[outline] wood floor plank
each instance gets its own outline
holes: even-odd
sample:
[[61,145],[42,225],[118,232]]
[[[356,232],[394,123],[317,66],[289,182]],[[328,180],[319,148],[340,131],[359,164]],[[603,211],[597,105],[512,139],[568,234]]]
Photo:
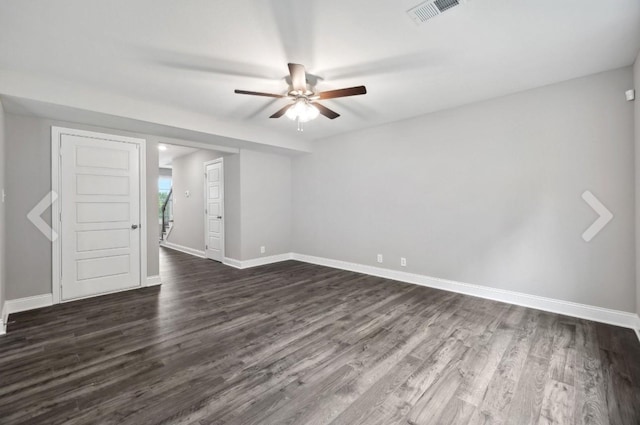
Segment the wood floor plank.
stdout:
[[461,385],[456,393],[456,398],[472,406],[479,407],[484,399],[488,389],[489,384],[509,345],[513,339],[515,332],[510,329],[500,329],[492,332],[492,337],[485,345],[478,347],[474,347],[477,354],[465,372]]
[[640,424],[640,344],[631,330],[340,270],[292,261],[241,270],[161,248],[162,286],[113,294],[11,315],[7,335],[0,339],[0,424],[190,424],[195,425],[310,424],[389,425],[398,424]]
[[470,424],[482,424],[486,423],[499,424],[508,423],[508,415],[516,388],[524,369],[537,327],[538,312],[530,310],[520,311],[520,308],[514,308],[515,315],[509,315],[511,321],[505,324],[505,329],[514,329],[514,335],[490,381],[482,401],[472,417]]
[[409,377],[409,378],[388,397],[381,406],[368,417],[369,423],[405,423],[410,410],[437,379],[442,375],[453,359],[461,358],[462,354],[469,350],[458,337],[454,329],[459,322],[453,321],[452,327],[440,326],[438,332],[446,338],[433,338],[429,341],[429,345],[436,348]]
[[477,407],[462,400],[454,396],[449,401],[445,407],[443,412],[436,422],[439,425],[462,424],[467,424],[470,420],[473,414],[477,411]]
[[457,364],[469,361],[471,349],[466,348],[459,362],[453,360],[448,363],[440,375],[427,389],[416,402],[409,411],[405,419],[407,423],[414,425],[423,424],[435,424],[439,423],[451,399],[455,398],[455,394],[462,383],[463,378]]
[[550,366],[551,377],[553,380],[563,382],[573,386],[576,363],[576,352],[575,348],[576,334],[576,328],[575,324],[567,323],[563,321],[558,324],[555,330],[551,349]]
[[[385,323],[381,324],[384,333],[375,332],[376,339],[366,341],[359,349],[352,353],[356,355],[349,358],[347,363],[351,366],[350,373],[342,377],[336,388],[330,387],[322,397],[317,397],[316,392],[312,387],[296,388],[298,398],[308,396],[308,404],[315,406],[302,413],[299,408],[292,411],[291,405],[285,406],[268,419],[271,423],[325,423],[329,421],[359,397],[374,383],[387,373],[394,366],[417,347],[431,330],[425,325],[421,330],[418,324],[425,323],[418,310],[425,310],[418,300],[425,296],[419,291],[413,296],[418,298],[408,305],[414,305],[413,309],[408,310],[396,307]],[[432,304],[427,309],[437,309],[439,304]],[[352,335],[351,340],[358,340],[358,335]],[[312,376],[306,379],[314,381],[316,377]],[[379,339],[380,334],[383,338]]]
[[544,396],[538,425],[569,425],[573,424],[573,406],[575,402],[575,393],[573,385],[551,379],[547,381],[544,391]]
[[606,393],[604,385],[604,374],[598,346],[595,323],[586,321],[579,321],[576,330],[576,361],[575,390],[576,398],[574,408],[574,418],[577,425],[589,424],[600,425],[606,425],[611,423],[608,412]]
[[524,368],[513,396],[508,416],[508,422],[516,423],[522,425],[537,424],[539,420],[545,389],[549,374],[549,360],[530,354],[525,363]]
[[611,424],[622,424],[631,423],[636,417],[636,406],[634,406],[634,393],[640,390],[632,381],[627,365],[622,355],[618,353],[600,348],[600,356],[603,372],[603,380],[607,402],[608,414]]

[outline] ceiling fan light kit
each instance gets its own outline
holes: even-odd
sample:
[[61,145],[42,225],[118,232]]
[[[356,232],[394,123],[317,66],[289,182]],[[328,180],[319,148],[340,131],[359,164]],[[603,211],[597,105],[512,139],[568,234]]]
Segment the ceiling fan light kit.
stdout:
[[296,121],[304,123],[313,120],[318,117],[320,113],[318,109],[314,106],[306,99],[301,97],[297,99],[293,105],[288,109],[285,115],[290,119]]
[[235,90],[236,94],[281,98],[286,98],[294,101],[270,116],[270,118],[279,118],[283,115],[298,123],[298,131],[303,131],[303,123],[316,119],[320,114],[330,119],[338,118],[340,115],[334,111],[318,103],[317,100],[325,100],[358,95],[362,95],[367,93],[365,86],[360,86],[316,93],[314,90],[310,90],[307,84],[306,73],[304,66],[299,64],[288,63],[291,80],[291,86],[287,95],[283,95],[241,90]]

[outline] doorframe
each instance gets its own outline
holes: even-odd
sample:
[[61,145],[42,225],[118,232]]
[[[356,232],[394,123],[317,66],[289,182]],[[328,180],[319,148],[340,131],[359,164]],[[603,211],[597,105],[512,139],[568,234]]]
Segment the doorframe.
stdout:
[[61,179],[61,150],[62,136],[67,135],[109,140],[119,142],[136,144],[139,148],[139,189],[140,257],[140,286],[112,292],[119,292],[149,286],[147,276],[147,200],[146,143],[146,139],[62,127],[51,126],[52,160],[51,166],[52,215],[51,226],[54,237],[52,241],[52,298],[53,304],[73,301],[84,298],[91,298],[99,295],[75,298],[70,300],[63,300],[61,295],[62,289],[61,274],[62,270],[61,261],[61,239],[60,231],[61,225],[60,206],[62,201],[60,189]]
[[208,223],[207,216],[208,202],[207,179],[207,166],[217,163],[220,163],[221,176],[220,180],[221,184],[222,216],[221,223],[222,221],[221,230],[222,239],[221,250],[221,254],[222,258],[220,262],[224,262],[225,256],[225,250],[226,240],[225,227],[226,213],[225,190],[224,167],[224,156],[213,160],[207,161],[203,163],[204,176],[204,180],[203,184],[204,188],[203,193],[204,191],[204,243],[205,251],[204,249],[205,256],[208,260],[207,254],[208,238]]

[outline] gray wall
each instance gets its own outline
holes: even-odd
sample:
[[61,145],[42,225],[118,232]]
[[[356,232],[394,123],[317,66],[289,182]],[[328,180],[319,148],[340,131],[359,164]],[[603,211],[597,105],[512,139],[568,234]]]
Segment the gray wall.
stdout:
[[[5,209],[5,205],[1,198],[2,196],[2,191],[5,187],[6,146],[5,139],[5,115],[2,103],[0,101],[0,315],[2,314],[6,297],[6,232]],[[4,317],[0,317],[0,321],[4,319]]]
[[[624,100],[624,91],[632,85],[632,71],[629,67],[411,119],[318,141],[313,153],[293,160],[293,248],[295,252],[377,266],[376,253],[385,254],[382,267],[631,312],[635,310],[634,163],[633,106]],[[597,217],[580,195],[589,189],[615,214],[615,219],[588,244],[580,236]],[[408,267],[399,267],[400,257],[407,257]]]
[[[147,276],[155,276],[159,275],[159,246],[158,235],[156,232],[157,226],[153,225],[158,221],[158,193],[157,189],[158,185],[158,174],[159,170],[157,166],[159,160],[158,143],[152,135],[139,134],[135,136],[146,139],[146,159],[147,215]],[[114,134],[125,134],[116,130],[102,129],[103,132]]]
[[[158,157],[157,144],[152,136],[65,122],[55,121],[40,118],[6,114],[6,190],[7,194],[6,211],[6,239],[12,242],[6,252],[7,268],[6,299],[13,299],[51,293],[51,243],[27,219],[27,214],[51,189],[51,126],[61,126],[143,138],[147,139],[147,188],[147,214],[149,223],[157,223],[157,189],[158,171]],[[148,230],[147,246],[148,258],[147,267],[149,276],[157,275],[159,271],[158,237],[155,225]],[[46,222],[51,223],[51,213],[49,209],[42,215]]]
[[225,256],[229,258],[238,259],[242,259],[241,240],[242,231],[241,224],[241,187],[240,154],[235,154],[224,157],[224,185],[225,231]]
[[633,66],[634,78],[634,85],[636,92],[636,99],[634,103],[635,139],[635,191],[636,235],[636,311],[640,316],[640,51]]
[[[244,260],[291,252],[291,215],[292,205],[291,178],[291,158],[283,156],[246,150],[242,150],[240,155],[241,189],[241,218],[242,247],[241,259]],[[266,252],[261,255],[260,246],[265,246]]]
[[[200,251],[204,251],[204,172],[204,162],[223,157],[223,153],[211,150],[200,150],[176,159],[172,162],[173,168],[172,172],[174,224],[168,239],[168,242]],[[186,190],[191,194],[186,198]]]

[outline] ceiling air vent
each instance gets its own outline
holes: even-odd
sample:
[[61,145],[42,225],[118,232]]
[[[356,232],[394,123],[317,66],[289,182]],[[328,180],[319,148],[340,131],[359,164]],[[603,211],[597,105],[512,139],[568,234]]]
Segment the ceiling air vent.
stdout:
[[418,5],[407,11],[408,15],[413,19],[416,24],[421,24],[442,13],[460,4],[460,0],[429,0]]

